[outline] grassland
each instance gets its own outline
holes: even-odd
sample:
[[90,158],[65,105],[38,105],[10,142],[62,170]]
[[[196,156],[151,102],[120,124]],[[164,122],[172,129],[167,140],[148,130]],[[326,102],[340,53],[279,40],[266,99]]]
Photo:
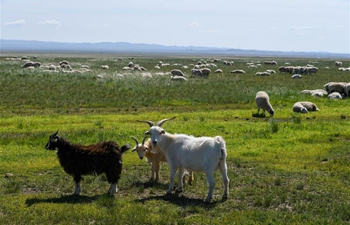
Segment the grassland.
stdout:
[[[294,65],[314,64],[320,69],[317,74],[304,76],[301,80],[292,80],[289,74],[274,74],[268,77],[256,77],[255,72],[278,67],[263,65],[259,68],[248,69],[245,62],[271,60],[266,58],[232,58],[219,57],[223,60],[234,61],[234,66],[224,66],[221,62],[216,63],[224,72],[220,74],[212,73],[208,79],[189,78],[188,82],[170,82],[169,76],[158,76],[154,74],[181,67],[172,64],[191,65],[200,60],[211,61],[208,57],[187,57],[135,56],[134,62],[148,69],[154,78],[144,78],[138,73],[131,72],[127,76],[121,69],[130,61],[127,56],[105,55],[79,55],[39,54],[37,59],[42,65],[55,64],[67,59],[73,68],[80,68],[82,64],[90,66],[91,73],[45,73],[43,69],[27,70],[20,67],[24,62],[4,60],[9,54],[0,58],[0,175],[10,174],[9,178],[0,178],[0,224],[348,224],[350,220],[350,148],[349,98],[337,101],[301,94],[300,90],[322,88],[328,81],[349,81],[349,72],[339,72],[333,64],[336,59],[303,59],[273,58],[281,65],[288,62]],[[218,172],[215,177],[216,183],[213,202],[207,205],[203,201],[208,189],[204,174],[196,173],[193,186],[186,186],[183,193],[165,196],[168,185],[169,171],[167,164],[162,166],[160,183],[149,182],[150,165],[139,159],[135,153],[130,151],[125,154],[123,160],[124,168],[117,195],[113,198],[106,195],[109,186],[104,176],[84,176],[81,196],[72,196],[74,185],[72,178],[63,172],[55,154],[44,149],[49,135],[59,129],[60,135],[75,143],[89,144],[105,140],[116,140],[119,144],[129,143],[134,146],[131,136],[142,138],[149,125],[135,121],[146,119],[155,121],[172,116],[178,117],[162,126],[169,132],[191,134],[195,136],[223,136],[227,142],[230,194],[227,201],[221,201],[223,185]],[[257,109],[254,101],[255,93],[261,90],[267,91],[275,111],[275,118],[252,118]],[[303,100],[315,102],[321,111],[301,114],[291,112],[294,102]],[[160,61],[171,65],[157,70],[153,67]],[[231,74],[232,69],[245,69],[247,74]],[[110,70],[102,70],[101,65],[109,64]],[[188,77],[191,69],[182,69]],[[344,67],[350,66],[350,62],[343,62]],[[124,74],[122,79],[117,74]]]

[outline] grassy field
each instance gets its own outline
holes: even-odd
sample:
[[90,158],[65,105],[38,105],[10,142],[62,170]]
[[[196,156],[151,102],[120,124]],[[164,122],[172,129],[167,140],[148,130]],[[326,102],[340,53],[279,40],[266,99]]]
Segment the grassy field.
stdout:
[[[350,130],[349,99],[335,100],[316,98],[299,92],[305,89],[322,89],[324,84],[331,81],[349,82],[349,72],[340,72],[334,65],[335,59],[311,59],[220,57],[208,79],[190,78],[190,69],[199,61],[213,61],[208,57],[187,57],[137,56],[131,61],[128,56],[104,55],[86,55],[38,54],[36,59],[42,66],[33,70],[20,68],[24,61],[5,59],[14,56],[23,56],[15,53],[0,56],[0,173],[4,178],[0,178],[0,224],[348,224],[350,220]],[[123,158],[124,171],[118,185],[119,191],[114,198],[106,195],[109,186],[105,176],[84,176],[81,196],[72,196],[74,185],[73,179],[63,171],[54,152],[46,151],[44,147],[50,135],[59,129],[59,135],[75,143],[90,144],[106,140],[115,140],[120,144],[129,143],[134,146],[131,136],[141,139],[149,126],[136,120],[157,120],[174,116],[178,118],[163,124],[164,129],[171,133],[183,133],[198,136],[223,136],[227,143],[230,192],[227,201],[222,201],[223,184],[218,171],[215,175],[216,184],[212,202],[206,205],[203,201],[209,189],[204,173],[195,173],[194,185],[186,185],[183,192],[169,196],[165,195],[169,181],[169,170],[166,164],[162,165],[160,183],[150,182],[150,164],[138,158],[135,152],[128,151]],[[289,63],[299,65],[313,64],[319,68],[318,74],[305,75],[299,80],[291,79],[291,74],[279,74],[277,67],[264,65],[264,60],[276,60],[280,66]],[[267,91],[275,111],[275,117],[258,118],[251,116],[258,111],[254,100],[256,92],[262,90]],[[89,65],[91,72],[55,73],[46,72],[44,67],[66,59],[74,69],[80,69],[82,65]],[[320,111],[301,114],[292,112],[293,103],[304,100],[316,103]],[[188,82],[170,82],[170,75],[159,75],[175,68],[183,70]],[[121,71],[130,61],[146,68],[153,78],[143,77],[141,72]],[[277,73],[264,77],[255,76],[256,72],[274,68]],[[263,66],[256,68],[248,68],[246,62],[254,62]],[[244,69],[247,74],[231,74],[232,69]],[[171,64],[155,69],[159,61]],[[233,66],[222,65],[224,60],[235,62]],[[350,67],[350,62],[343,60],[343,67]],[[109,65],[109,70],[102,70],[100,65]],[[224,73],[212,73],[219,67]],[[189,69],[182,69],[180,65],[188,65]]]

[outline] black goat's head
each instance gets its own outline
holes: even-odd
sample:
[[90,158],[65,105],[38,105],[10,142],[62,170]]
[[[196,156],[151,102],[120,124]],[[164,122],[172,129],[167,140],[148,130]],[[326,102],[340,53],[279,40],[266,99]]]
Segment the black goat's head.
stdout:
[[57,137],[58,129],[55,133],[50,136],[48,141],[45,147],[47,151],[48,150],[55,150],[57,146],[57,142],[59,137],[58,135]]

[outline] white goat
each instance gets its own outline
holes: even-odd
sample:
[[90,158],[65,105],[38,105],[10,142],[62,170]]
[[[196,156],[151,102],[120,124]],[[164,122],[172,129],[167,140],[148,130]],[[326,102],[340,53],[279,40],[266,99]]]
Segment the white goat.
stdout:
[[[147,135],[143,140],[141,144],[139,144],[139,143],[135,137],[131,137],[135,140],[136,144],[132,151],[136,151],[138,155],[141,160],[146,156],[147,162],[151,163],[151,180],[155,180],[158,183],[159,179],[160,162],[167,162],[164,153],[160,150],[152,147],[151,138],[146,141]],[[193,175],[193,171],[189,172],[189,178],[188,183],[191,185],[194,179]],[[183,179],[183,182],[185,182],[185,179]],[[154,177],[155,174],[155,179]]]
[[176,118],[176,117],[168,119],[159,120],[156,125],[151,121],[137,121],[140,122],[145,122],[149,124],[150,128],[146,133],[151,135],[152,145],[157,147],[162,151],[163,151],[169,164],[170,172],[170,182],[167,194],[171,194],[174,186],[174,180],[177,169],[178,171],[178,184],[177,191],[182,191],[183,184],[183,180],[182,178],[185,170],[192,171],[204,171],[209,185],[209,190],[205,202],[210,202],[212,198],[215,182],[213,174],[216,169],[220,169],[223,181],[225,187],[223,196],[223,200],[227,199],[229,191],[229,179],[227,175],[227,170],[226,157],[227,159],[226,145],[224,140],[221,136],[211,137],[195,137],[182,134],[170,134],[160,127],[164,122]]

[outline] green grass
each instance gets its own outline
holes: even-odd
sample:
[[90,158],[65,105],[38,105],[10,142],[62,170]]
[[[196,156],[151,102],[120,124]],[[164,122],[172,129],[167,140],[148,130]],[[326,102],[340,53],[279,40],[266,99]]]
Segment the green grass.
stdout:
[[[169,76],[155,76],[156,72],[167,72],[180,66],[170,66],[157,70],[153,68],[160,60],[164,63],[188,65],[207,58],[136,56],[134,62],[148,69],[154,78],[141,78],[140,74],[132,73],[120,79],[116,76],[129,61],[124,55],[124,60],[116,60],[120,56],[104,55],[68,55],[40,54],[38,60],[44,65],[66,60],[76,69],[82,64],[90,65],[91,72],[82,74],[47,73],[41,68],[31,71],[20,68],[23,62],[6,60],[3,55],[0,59],[0,174],[12,173],[10,178],[0,178],[0,224],[235,224],[346,224],[350,222],[350,154],[349,143],[350,139],[349,100],[332,101],[326,98],[315,98],[300,93],[300,90],[322,88],[328,81],[349,81],[349,73],[337,71],[333,64],[335,60],[319,60],[317,64],[319,71],[316,75],[305,76],[300,80],[292,80],[289,74],[275,74],[268,77],[256,77],[254,72],[278,68],[264,65],[258,69],[247,69],[245,62],[270,60],[261,58],[226,58],[236,63],[231,67],[217,63],[218,67],[224,70],[223,74],[211,74],[209,79],[189,78],[189,82],[169,83]],[[213,202],[207,205],[203,202],[208,190],[204,173],[196,173],[193,186],[186,185],[182,193],[165,196],[169,180],[169,169],[166,163],[162,165],[160,183],[149,182],[151,166],[137,157],[136,153],[128,151],[123,158],[124,169],[118,185],[119,191],[114,198],[106,195],[109,186],[104,175],[84,177],[81,196],[72,196],[74,181],[61,169],[55,153],[44,149],[49,136],[59,128],[59,134],[74,143],[89,144],[106,140],[114,140],[121,144],[128,143],[135,144],[131,136],[141,139],[148,128],[147,124],[135,120],[158,120],[174,116],[178,118],[162,125],[168,132],[190,134],[196,136],[223,136],[227,144],[228,157],[227,162],[230,181],[230,194],[228,200],[222,202],[223,185],[219,172],[215,174],[216,183]],[[254,100],[255,93],[261,90],[267,91],[275,111],[275,117],[252,117],[257,111]],[[294,102],[303,100],[315,102],[321,111],[301,114],[291,112]],[[294,65],[304,65],[316,59],[292,59],[280,58],[275,60],[281,65],[288,61]],[[234,69],[245,69],[247,73],[239,75],[229,73]],[[99,68],[104,64],[111,66],[108,71]],[[184,69],[185,74],[189,77],[190,69]],[[103,73],[104,79],[96,78]],[[350,63],[342,61],[345,66]]]

